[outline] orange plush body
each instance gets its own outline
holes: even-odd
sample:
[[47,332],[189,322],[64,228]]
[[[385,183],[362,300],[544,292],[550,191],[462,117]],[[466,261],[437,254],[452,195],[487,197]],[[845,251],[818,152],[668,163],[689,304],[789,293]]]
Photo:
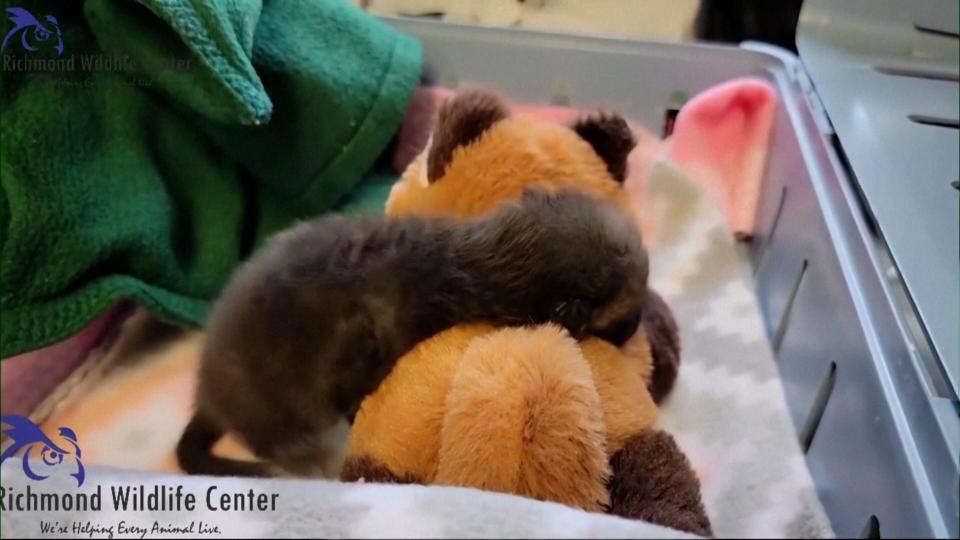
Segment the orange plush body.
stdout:
[[[352,428],[342,479],[456,485],[509,493],[642,519],[700,534],[709,534],[710,528],[700,500],[699,484],[685,457],[667,434],[657,429],[657,400],[671,388],[677,369],[679,343],[670,311],[653,292],[640,329],[620,349],[596,337],[577,342],[556,325],[497,329],[484,325],[458,326],[430,338],[402,357],[378,389],[364,400]],[[475,90],[455,96],[442,109],[429,147],[408,167],[391,192],[386,209],[388,216],[411,214],[468,218],[486,213],[502,201],[519,198],[525,188],[578,189],[632,211],[631,200],[622,185],[627,156],[634,143],[625,122],[617,116],[600,115],[566,126],[509,114],[496,96]]]

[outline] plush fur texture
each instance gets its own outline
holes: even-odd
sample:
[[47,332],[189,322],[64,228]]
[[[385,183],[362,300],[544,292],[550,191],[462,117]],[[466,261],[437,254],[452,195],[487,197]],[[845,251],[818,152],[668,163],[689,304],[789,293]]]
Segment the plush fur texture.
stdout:
[[[658,411],[650,388],[670,389],[676,376],[680,345],[671,312],[654,291],[647,289],[642,303],[642,324],[620,348],[596,336],[575,342],[554,327],[499,330],[488,325],[461,325],[427,339],[402,358],[374,394],[365,399],[352,428],[344,479],[442,483],[509,492],[592,510],[604,510],[629,517],[640,517],[639,507],[613,503],[611,487],[620,486],[651,490],[650,484],[616,476],[636,469],[610,467],[613,455],[621,462],[647,458],[646,447],[630,444],[640,435],[670,436],[656,430]],[[388,216],[437,215],[464,219],[486,214],[504,200],[516,199],[527,188],[579,190],[631,211],[633,207],[623,186],[614,176],[626,160],[609,149],[630,149],[620,128],[626,124],[599,113],[570,126],[547,123],[520,116],[503,118],[449,153],[437,134],[459,132],[438,124],[430,146],[412,162],[393,189],[387,204]],[[672,516],[671,502],[637,492],[629,497],[649,503],[645,516]],[[685,478],[697,486],[696,476],[684,460],[657,461],[666,469],[658,474]],[[442,176],[429,179],[426,168],[437,147],[449,156]],[[493,111],[486,98],[461,99],[457,96],[445,108],[467,107],[478,102]],[[677,495],[693,508],[700,504],[698,489]],[[662,385],[653,384],[661,370],[668,374]],[[466,110],[445,117],[469,117]],[[626,500],[621,489],[618,500]]]
[[464,353],[474,338],[494,332],[494,327],[487,325],[461,325],[445,331],[422,342],[397,362],[393,370],[373,394],[364,400],[351,430],[347,461],[342,479],[353,481],[362,478],[351,474],[351,461],[358,459],[375,460],[399,477],[411,477],[422,483],[432,483],[436,477],[440,444],[440,436],[446,413],[446,401]]
[[[650,363],[642,360],[647,353],[642,340],[629,341],[626,348],[635,350],[640,360],[625,363],[619,350],[603,340],[592,338],[576,343],[557,327],[545,326],[529,329],[497,329],[486,325],[462,325],[424,341],[398,364],[376,393],[364,402],[352,431],[348,454],[360,462],[374,458],[399,478],[417,478],[420,482],[471,486],[553,500],[598,511],[607,500],[604,484],[609,472],[606,455],[619,449],[631,434],[654,426],[657,409],[646,392],[636,392],[648,375]],[[367,466],[354,466],[350,457],[343,479],[359,480]]]
[[494,96],[481,91],[466,91],[457,96],[462,106],[441,108],[437,122],[438,130],[432,138],[433,145],[428,156],[427,173],[428,180],[432,182],[440,178],[446,173],[446,169],[453,158],[453,154],[456,148],[470,144],[495,123],[509,116],[509,112],[504,104]]
[[[441,431],[436,484],[467,486],[546,499],[598,511],[608,504],[608,495],[603,482],[582,482],[584,478],[606,480],[610,473],[604,446],[606,433],[600,400],[590,369],[575,341],[562,328],[542,326],[532,329],[509,329],[473,339],[464,353],[445,404],[446,414]],[[510,349],[511,356],[505,358],[499,353]],[[529,452],[530,444],[537,445],[537,451]]]
[[621,183],[625,181],[627,172],[627,159],[629,154],[637,144],[636,138],[624,119],[618,115],[604,112],[600,113],[578,120],[573,127],[574,131],[592,146],[597,155],[606,163],[608,171],[613,179]]
[[[225,460],[208,456],[218,430],[238,434],[258,457],[292,474],[311,475],[334,454],[332,429],[353,418],[363,399],[377,388],[399,358],[419,342],[457,324],[485,321],[498,326],[557,323],[579,338],[591,333],[607,334],[625,324],[636,330],[640,301],[646,289],[648,265],[641,239],[630,216],[610,204],[569,189],[563,192],[528,191],[517,201],[507,201],[490,214],[471,220],[415,217],[388,220],[371,216],[332,216],[305,222],[277,235],[232,277],[208,319],[196,401],[197,412],[178,449],[182,467],[190,473],[224,474]],[[251,473],[249,463],[236,466],[234,474]]]
[[442,179],[428,180],[426,170],[429,155],[444,144],[434,139],[428,151],[414,160],[392,190],[386,205],[386,213],[391,216],[412,215],[439,215],[468,218],[485,214],[502,201],[517,199],[528,186],[546,189],[574,188],[617,205],[632,212],[633,208],[629,196],[618,182],[614,181],[607,171],[607,166],[589,144],[568,127],[538,121],[528,117],[516,116],[497,122],[466,147],[457,147]]
[[652,370],[657,375],[650,378],[648,387],[654,401],[658,403],[665,398],[672,388],[678,375],[681,349],[679,330],[668,305],[664,301],[654,290],[648,289],[646,299],[644,303],[643,326],[648,340],[653,362]]
[[[628,193],[609,171],[623,169],[634,140],[624,119],[611,113],[599,113],[585,116],[570,126],[540,121],[524,116],[510,116],[495,122],[479,135],[471,134],[468,144],[456,146],[451,153],[443,139],[465,131],[452,128],[443,121],[474,117],[482,121],[503,115],[504,106],[498,97],[488,91],[470,89],[457,94],[440,111],[430,146],[413,161],[392,189],[385,209],[389,216],[419,215],[470,218],[485,214],[502,201],[516,199],[528,188],[549,189],[575,189],[612,203],[632,213],[636,211]],[[640,322],[651,338],[652,355],[656,368],[650,372],[648,385],[658,403],[673,386],[679,366],[681,345],[677,333],[661,337],[660,331],[677,327],[672,315],[655,293],[650,291],[655,298]],[[442,180],[427,178],[428,161],[437,153],[450,156]],[[478,106],[484,111],[496,111],[473,116],[470,111]],[[604,148],[603,157],[595,150],[598,146]],[[586,133],[590,141],[583,138],[580,133]]]
[[371,458],[364,457],[360,457],[347,461],[341,473],[342,477],[351,481],[357,481],[362,480],[366,482],[376,483],[399,484],[410,484],[417,483],[418,479],[412,476],[407,476],[401,477],[396,475],[384,464]]
[[[438,215],[468,218],[484,214],[501,202],[519,197],[525,188],[558,189],[575,188],[635,213],[635,208],[621,182],[626,173],[627,156],[637,142],[623,118],[608,111],[585,116],[570,126],[540,121],[524,116],[506,116],[506,107],[497,95],[485,90],[469,89],[458,93],[441,109],[429,148],[411,163],[392,190],[386,205],[386,213],[391,216],[413,215]],[[650,336],[655,367],[647,384],[657,402],[664,398],[674,384],[680,361],[680,343],[677,333],[661,336],[659,332],[676,326],[669,309],[661,309],[658,295],[641,323]],[[442,182],[428,174],[428,163],[443,164]],[[487,128],[480,133],[463,126],[464,119],[472,119]]]
[[711,526],[701,501],[699,481],[691,471],[689,461],[669,435],[660,431],[645,431],[631,437],[624,446],[611,459],[612,474],[609,487],[610,493],[610,512],[621,516],[648,521],[703,536],[712,536]]

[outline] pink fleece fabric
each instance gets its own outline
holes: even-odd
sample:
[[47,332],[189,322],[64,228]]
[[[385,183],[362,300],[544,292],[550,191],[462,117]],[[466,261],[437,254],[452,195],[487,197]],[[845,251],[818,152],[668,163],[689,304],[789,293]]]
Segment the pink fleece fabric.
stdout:
[[83,362],[119,319],[124,307],[119,304],[107,310],[99,317],[74,335],[56,344],[8,358],[0,365],[0,409],[3,415],[13,414],[28,415],[78,366]]
[[732,231],[740,236],[752,235],[764,170],[766,164],[777,98],[775,90],[765,80],[754,78],[740,78],[718,85],[698,94],[682,107],[676,119],[673,133],[665,142],[665,154],[700,183],[722,208]]
[[[654,163],[660,159],[667,159],[675,163],[691,177],[703,185],[723,211],[731,230],[740,237],[748,237],[753,234],[754,220],[768,152],[776,102],[776,92],[770,84],[760,78],[738,78],[713,87],[698,94],[683,106],[676,118],[672,134],[663,140],[642,126],[633,125],[639,143],[629,157],[630,173],[626,186],[637,200],[642,198],[644,181]],[[426,145],[440,105],[455,92],[450,89],[439,87],[421,87],[416,91],[401,129],[393,164],[398,172],[403,170]],[[511,107],[513,114],[528,114],[548,121],[571,124],[583,111],[573,108],[520,103],[513,103]]]

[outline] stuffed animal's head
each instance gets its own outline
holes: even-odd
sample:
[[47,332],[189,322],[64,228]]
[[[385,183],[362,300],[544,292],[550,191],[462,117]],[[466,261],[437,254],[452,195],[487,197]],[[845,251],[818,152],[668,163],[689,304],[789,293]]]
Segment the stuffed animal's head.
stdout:
[[[400,179],[393,187],[386,204],[386,215],[435,215],[458,218],[469,218],[484,214],[503,201],[520,199],[526,189],[575,189],[617,205],[631,213],[642,232],[650,226],[637,211],[638,181],[627,187],[628,162],[634,167],[633,176],[643,172],[644,165],[633,151],[637,144],[636,134],[620,115],[602,112],[564,121],[548,121],[524,115],[514,115],[498,95],[487,90],[467,89],[454,94],[441,107],[426,148],[408,165]],[[677,327],[669,308],[658,295],[648,288],[643,303],[641,325],[647,332],[636,332],[630,339],[638,348],[651,350],[655,368],[645,376],[654,399],[657,403],[669,393],[677,376],[680,345]],[[631,321],[624,319],[623,329],[613,328],[611,334],[618,343],[633,326]]]
[[[640,228],[629,193],[624,187],[628,156],[637,142],[627,122],[619,115],[601,112],[583,116],[569,124],[547,121],[523,115],[513,116],[500,96],[488,90],[466,89],[455,94],[442,105],[426,149],[410,164],[393,188],[386,204],[386,215],[437,215],[458,218],[471,218],[484,214],[503,201],[520,199],[529,188],[541,190],[576,190],[626,209]],[[636,306],[644,296],[643,290],[635,290],[613,306],[600,324],[604,331],[601,336],[618,345],[622,344],[635,333],[640,316]]]
[[512,116],[503,100],[490,91],[469,89],[461,91],[447,100],[441,108],[427,147],[407,168],[392,190],[386,205],[386,215],[441,215],[464,218],[480,216],[504,200],[519,199],[526,188],[555,189],[577,189],[633,211],[629,195],[622,185],[626,177],[627,156],[637,143],[626,121],[618,115],[600,113],[584,116],[571,125],[543,121],[520,115]]

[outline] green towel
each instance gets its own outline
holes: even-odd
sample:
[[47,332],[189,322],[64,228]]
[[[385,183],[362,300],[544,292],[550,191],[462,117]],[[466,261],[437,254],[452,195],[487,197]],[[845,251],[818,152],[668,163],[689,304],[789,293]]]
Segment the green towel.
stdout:
[[[294,221],[338,208],[389,145],[421,74],[421,45],[343,0],[89,0],[81,1],[5,2],[5,8],[24,6],[38,23],[22,27],[4,47],[0,220],[2,263],[2,358],[45,346],[71,335],[119,300],[133,300],[166,320],[190,326],[201,326],[210,303],[237,265],[269,235]],[[4,37],[27,19],[7,11]]]

